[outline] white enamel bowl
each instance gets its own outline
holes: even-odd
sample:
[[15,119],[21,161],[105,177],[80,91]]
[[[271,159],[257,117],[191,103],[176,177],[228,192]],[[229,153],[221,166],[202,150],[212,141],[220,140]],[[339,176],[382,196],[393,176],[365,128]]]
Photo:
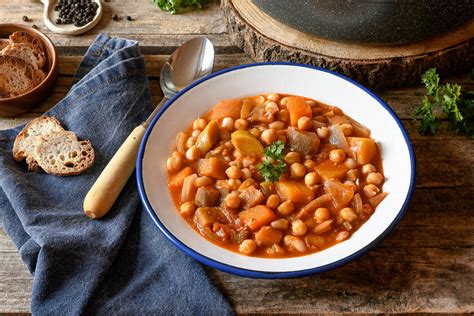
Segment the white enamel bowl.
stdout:
[[[289,63],[259,63],[231,68],[213,74],[191,85],[167,103],[149,127],[142,142],[137,162],[137,179],[141,198],[151,218],[162,232],[180,249],[202,263],[227,272],[249,277],[274,278],[297,277],[325,271],[340,266],[357,258],[379,243],[395,226],[402,218],[412,193],[415,176],[414,154],[407,134],[398,118],[390,108],[372,92],[348,78],[326,70],[309,66]],[[321,252],[300,257],[284,259],[269,259],[249,257],[229,251],[213,244],[196,233],[178,214],[167,187],[166,161],[171,152],[176,134],[187,127],[196,117],[204,113],[220,100],[262,94],[271,92],[298,95],[315,99],[331,105],[336,105],[353,118],[370,128],[372,137],[380,144],[385,177],[384,191],[389,193],[368,221],[349,239]]]

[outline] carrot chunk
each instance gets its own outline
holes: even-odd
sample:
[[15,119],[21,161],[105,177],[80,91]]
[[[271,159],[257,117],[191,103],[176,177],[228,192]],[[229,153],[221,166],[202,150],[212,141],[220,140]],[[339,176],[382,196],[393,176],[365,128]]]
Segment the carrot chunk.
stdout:
[[230,117],[234,119],[239,119],[240,117],[241,106],[243,101],[240,99],[229,99],[227,100],[223,100],[216,104],[212,109],[208,116],[208,120],[220,120],[226,117]]
[[365,164],[370,163],[376,154],[377,150],[376,145],[374,140],[370,138],[356,137],[347,137],[350,149],[359,164]]
[[170,176],[170,179],[168,185],[171,188],[175,188],[180,187],[183,185],[184,181],[185,178],[194,173],[193,169],[189,166],[174,174]]
[[310,105],[306,103],[304,98],[300,97],[288,97],[287,108],[290,115],[290,122],[292,126],[297,126],[297,122],[300,117],[306,116],[311,118],[312,116],[312,111]]
[[278,193],[286,200],[289,200],[295,203],[306,203],[314,199],[314,194],[312,190],[307,186],[303,183],[294,181],[286,180],[282,180],[278,182],[277,181],[276,185]]
[[271,222],[276,218],[275,214],[271,210],[271,209],[263,205],[258,205],[243,211],[239,213],[239,217],[241,221],[254,231],[258,230],[260,228],[265,225],[269,224]]

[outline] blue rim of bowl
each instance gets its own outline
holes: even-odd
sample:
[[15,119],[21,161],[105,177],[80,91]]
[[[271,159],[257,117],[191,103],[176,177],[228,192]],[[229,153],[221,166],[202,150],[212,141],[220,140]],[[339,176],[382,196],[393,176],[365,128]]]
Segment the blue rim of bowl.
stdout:
[[[142,202],[147,212],[153,221],[164,235],[176,246],[185,253],[200,262],[210,267],[226,272],[246,277],[271,279],[282,278],[294,278],[312,275],[334,269],[344,265],[357,259],[372,249],[388,236],[402,219],[405,214],[414,190],[416,168],[414,152],[409,137],[400,120],[392,109],[374,93],[357,82],[343,75],[323,68],[302,64],[287,62],[262,62],[236,66],[219,71],[209,75],[193,83],[184,89],[166,103],[153,120],[146,131],[140,146],[136,166],[136,175],[139,193]],[[411,166],[411,177],[409,190],[403,205],[401,209],[396,217],[385,231],[365,247],[346,257],[326,265],[308,269],[293,271],[279,272],[259,271],[246,269],[233,266],[214,260],[197,252],[186,245],[173,235],[160,220],[153,210],[145,192],[142,174],[142,162],[145,149],[149,136],[155,125],[162,115],[174,102],[188,91],[206,81],[210,79],[226,73],[246,68],[266,66],[289,66],[309,68],[315,70],[331,74],[351,83],[366,92],[388,111],[398,125],[402,133],[409,151]]]

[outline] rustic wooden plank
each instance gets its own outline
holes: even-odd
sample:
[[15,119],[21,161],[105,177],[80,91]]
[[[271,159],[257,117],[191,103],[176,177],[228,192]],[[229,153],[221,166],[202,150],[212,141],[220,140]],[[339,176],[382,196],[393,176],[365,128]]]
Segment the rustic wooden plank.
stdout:
[[[30,306],[32,286],[32,277],[16,252],[4,252],[0,251],[0,313],[26,313],[30,312]],[[1,230],[0,239],[4,237],[3,231]]]
[[[102,19],[94,29],[80,36],[66,36],[53,33],[46,28],[42,20],[43,5],[37,1],[22,0],[11,2],[4,2],[0,8],[0,16],[2,16],[2,23],[19,23],[30,25],[35,24],[42,31],[49,36],[61,52],[72,51],[82,54],[96,36],[100,33],[105,33],[112,36],[123,37],[130,39],[140,40],[141,44],[147,51],[156,53],[159,51],[168,53],[182,42],[195,36],[204,35],[208,36],[221,51],[231,50],[236,51],[236,47],[227,36],[219,36],[225,32],[225,25],[222,14],[219,8],[219,1],[213,0],[204,10],[193,10],[177,15],[171,15],[170,13],[161,11],[152,1],[130,0],[117,0],[104,3],[104,11]],[[114,21],[110,18],[114,13],[120,17],[118,21]],[[21,21],[24,14],[30,18],[28,22]],[[125,16],[131,15],[134,21],[126,21]]]

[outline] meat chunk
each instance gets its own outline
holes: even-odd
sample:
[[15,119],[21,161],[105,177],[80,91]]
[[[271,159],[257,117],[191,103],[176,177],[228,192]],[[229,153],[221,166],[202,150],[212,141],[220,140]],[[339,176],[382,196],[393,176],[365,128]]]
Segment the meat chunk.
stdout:
[[249,208],[260,204],[265,200],[265,198],[264,194],[253,186],[250,186],[242,191],[240,194],[240,197],[243,203],[243,207],[245,208]]
[[225,216],[219,208],[213,207],[201,207],[196,210],[194,220],[199,227],[201,228],[210,227],[215,223],[220,223],[227,224],[228,222],[227,218]]
[[291,150],[299,153],[304,156],[310,154],[316,154],[319,149],[320,141],[316,133],[310,132],[306,132],[300,131],[294,128],[288,128],[287,135]]
[[220,194],[220,193],[216,188],[212,187],[201,187],[197,190],[195,198],[195,202],[198,207],[210,207],[217,206],[219,202]]

